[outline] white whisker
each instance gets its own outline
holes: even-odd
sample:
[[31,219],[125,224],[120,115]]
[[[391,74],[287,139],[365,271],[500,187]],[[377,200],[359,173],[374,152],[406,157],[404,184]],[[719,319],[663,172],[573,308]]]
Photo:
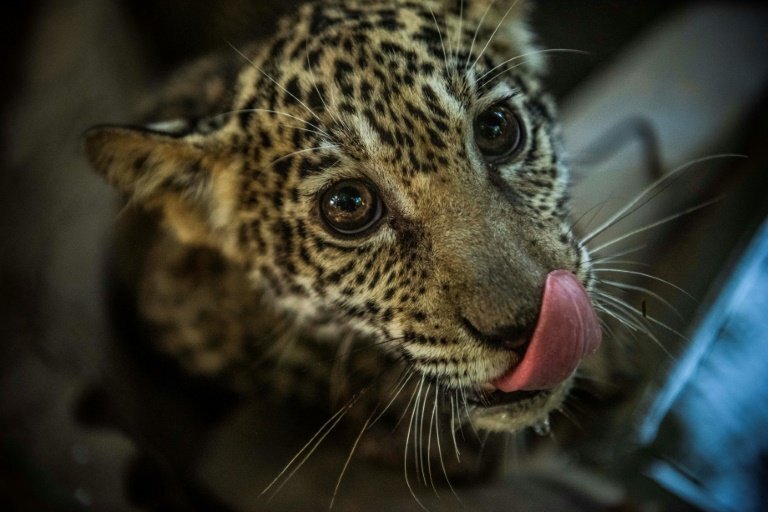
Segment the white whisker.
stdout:
[[426,459],[427,457],[427,467],[430,485],[438,498],[440,497],[434,482],[431,467],[431,454],[432,432],[435,425],[436,418],[437,405],[439,386],[435,382],[435,397],[434,397],[432,410],[430,416],[430,420],[428,429]]
[[495,37],[498,31],[501,27],[509,14],[519,1],[515,0],[511,6],[507,10],[498,23],[496,27],[487,41],[485,45],[473,63],[471,67],[474,68],[480,60],[491,43]]
[[669,357],[673,357],[666,347],[661,342],[657,336],[652,332],[648,326],[643,323],[646,320],[661,326],[676,333],[684,339],[686,338],[669,327],[648,315],[643,316],[641,312],[630,305],[625,301],[621,299],[606,293],[597,292],[602,298],[613,303],[614,306],[625,313],[631,314],[634,318],[632,321],[627,315],[624,320],[634,325],[639,332],[642,332],[654,341]]
[[329,511],[333,508],[339,488],[341,484],[343,477],[347,469],[359,443],[365,431],[366,431],[372,415],[365,421],[365,422],[353,444],[348,456],[343,466],[340,474],[337,480],[329,506]]
[[401,378],[402,383],[398,382],[394,387],[398,390],[394,394],[391,399],[387,404],[381,411],[374,419],[369,426],[375,425],[381,418],[398,397],[413,376],[413,373],[407,370]]
[[282,156],[270,162],[261,169],[265,169],[270,167],[280,162],[297,155],[309,152],[316,151],[331,149],[331,147],[325,146],[316,146],[318,147],[307,148],[295,151]]
[[444,60],[445,71],[446,75],[450,75],[450,69],[447,56],[446,49],[443,39],[441,31],[435,15],[430,5],[429,10],[434,22],[436,29],[438,33],[441,44]]
[[[456,434],[457,429],[462,429],[460,420],[458,428],[456,425],[456,420],[459,415],[458,406],[456,403],[458,399],[458,397],[455,392],[451,396],[451,428],[452,438],[456,459],[458,463],[461,459],[457,441]],[[462,431],[462,438],[463,436],[463,429]]]
[[684,317],[679,312],[671,303],[656,293],[643,287],[610,280],[599,280],[599,282],[610,286],[622,289],[641,292],[654,298],[666,306],[682,321],[684,321]]
[[[442,470],[445,481],[451,492],[458,502],[461,504],[461,500],[452,485],[445,466],[443,454],[441,446],[440,435],[440,430],[439,425],[436,431],[436,441],[438,453],[439,460]],[[452,416],[451,419],[451,428],[453,425],[453,411],[451,411]],[[437,405],[437,393],[438,389],[436,386],[436,393],[435,402]],[[436,404],[436,417],[439,413]],[[458,448],[457,451],[458,454]]]
[[596,254],[605,248],[638,234],[675,220],[681,217],[704,208],[722,200],[722,197],[718,197],[695,206],[678,213],[669,216],[645,226],[633,230],[602,244],[597,247],[589,250],[591,253]]
[[[269,491],[293,465],[293,470],[284,478],[282,482],[272,493],[270,499],[276,495],[291,478],[303,465],[327,436],[335,427],[363,394],[369,389],[365,388],[349,400],[350,401],[327,420],[310,439],[285,466],[283,469],[260,494],[263,495]],[[298,458],[302,457],[300,461],[296,464],[295,463]],[[303,457],[304,452],[308,452]]]
[[459,22],[456,39],[455,57],[454,58],[457,63],[458,61],[460,51],[462,32],[463,28],[464,6],[464,0],[460,0],[460,5]]
[[691,299],[696,301],[695,297],[682,288],[668,281],[653,275],[646,273],[632,270],[609,268],[599,267],[595,267],[591,270],[595,273],[602,273],[606,272],[636,275],[660,282],[669,286],[682,293]]
[[231,43],[227,42],[230,47],[250,64],[255,69],[267,78],[283,91],[295,100],[311,114],[315,119],[320,120],[319,116],[303,102],[263,70],[250,58]]
[[419,465],[421,471],[422,481],[426,487],[427,482],[425,466],[423,458],[424,454],[424,438],[423,433],[424,419],[426,412],[427,401],[432,383],[428,381],[426,390],[423,397],[417,430],[418,451]]
[[464,67],[465,73],[469,68],[469,63],[479,31],[483,24],[487,16],[494,4],[495,4],[496,0],[492,0],[486,8],[483,15],[477,25],[474,34]]
[[610,262],[614,261],[615,258],[619,258],[624,256],[638,252],[646,248],[647,247],[646,243],[641,245],[635,246],[620,252],[613,254],[609,256],[605,256],[600,258],[595,258],[590,260],[592,264]]
[[[588,55],[588,52],[576,49],[560,48],[556,48],[552,49],[542,49],[524,53],[508,59],[504,61],[485,72],[476,79],[478,83],[483,82],[486,77],[498,69],[514,61],[539,54],[552,53],[571,53],[575,54]],[[509,69],[505,69],[500,73],[502,74],[506,73]],[[497,74],[494,79],[501,75]],[[492,83],[493,79],[487,81]]]
[[220,113],[209,117],[210,118],[215,118],[224,116],[235,115],[246,113],[268,113],[287,117],[298,121],[314,129],[309,129],[287,125],[282,125],[293,129],[305,131],[317,134],[331,139],[332,137],[325,131],[316,125],[306,120],[292,114],[280,111],[270,109],[254,108],[249,108],[245,109],[238,109]]
[[[411,418],[409,422],[404,449],[404,477],[408,490],[416,502],[422,510],[427,511],[429,510],[424,506],[415,493],[408,477],[408,449],[412,430],[411,426],[412,426],[418,405],[418,401],[415,401],[411,414]],[[422,378],[418,388],[419,393],[423,385],[425,377],[422,374]],[[418,390],[414,390],[414,398]]]
[[700,158],[687,163],[676,168],[652,183],[639,193],[635,198],[586,236],[582,238],[581,243],[586,244],[604,231],[628,216],[651,200],[677,180],[681,174],[696,165],[704,162],[722,158],[743,158],[743,155],[731,154],[719,154]]

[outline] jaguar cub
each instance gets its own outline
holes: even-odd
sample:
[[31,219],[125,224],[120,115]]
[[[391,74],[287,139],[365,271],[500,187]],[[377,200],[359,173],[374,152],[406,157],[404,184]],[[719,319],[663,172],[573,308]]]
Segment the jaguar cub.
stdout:
[[568,170],[561,151],[553,102],[542,87],[543,61],[526,24],[527,6],[521,1],[462,0],[327,1],[310,2],[280,24],[273,38],[199,61],[181,72],[155,99],[144,127],[101,126],[88,131],[85,150],[92,165],[157,224],[136,259],[139,267],[134,283],[137,308],[155,346],[193,374],[212,378],[249,391],[321,404],[331,393],[350,421],[369,429],[374,422],[406,423],[402,435],[389,438],[392,444],[414,443],[414,431],[426,436],[454,436],[461,425],[507,433],[546,423],[550,413],[560,407],[584,358],[597,350],[602,336],[590,293],[594,285],[587,251],[575,236],[568,218]]

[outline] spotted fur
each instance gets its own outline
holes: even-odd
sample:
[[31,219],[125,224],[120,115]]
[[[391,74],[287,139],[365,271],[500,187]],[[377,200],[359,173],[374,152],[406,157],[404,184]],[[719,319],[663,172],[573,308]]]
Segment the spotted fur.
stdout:
[[[536,319],[545,277],[554,269],[571,269],[589,290],[593,284],[586,253],[572,233],[568,217],[568,173],[559,144],[554,104],[541,86],[543,64],[526,25],[524,2],[488,1],[349,1],[310,2],[282,24],[270,40],[231,50],[223,57],[205,60],[184,71],[148,110],[156,121],[183,114],[184,118],[140,128],[99,127],[88,133],[86,145],[90,162],[133,202],[159,214],[163,226],[151,243],[138,279],[138,305],[142,318],[153,327],[152,342],[191,372],[236,382],[238,387],[277,390],[315,401],[331,387],[341,396],[354,396],[358,390],[375,388],[365,413],[392,400],[391,413],[399,418],[418,389],[442,394],[450,421],[473,421],[481,428],[513,431],[544,420],[565,398],[570,381],[549,392],[490,409],[483,405],[483,387],[521,357],[507,342],[529,331]],[[383,219],[363,237],[339,236],[324,223],[317,204],[325,190],[342,179],[359,179],[373,184],[384,205]],[[510,105],[525,127],[520,155],[502,165],[486,164],[473,141],[473,118],[499,101]]]

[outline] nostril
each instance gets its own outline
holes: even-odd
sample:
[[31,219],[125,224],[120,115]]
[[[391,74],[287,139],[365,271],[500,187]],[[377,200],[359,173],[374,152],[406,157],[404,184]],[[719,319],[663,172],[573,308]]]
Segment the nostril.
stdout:
[[465,328],[476,338],[484,342],[497,348],[517,349],[525,345],[534,327],[527,325],[508,325],[498,326],[489,331],[481,331],[466,318],[462,318]]

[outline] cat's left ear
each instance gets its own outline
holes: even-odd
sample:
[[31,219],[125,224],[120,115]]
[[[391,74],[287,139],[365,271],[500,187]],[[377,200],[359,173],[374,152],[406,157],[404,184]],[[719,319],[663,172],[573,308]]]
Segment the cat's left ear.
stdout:
[[231,221],[236,201],[237,174],[233,160],[222,151],[223,145],[214,134],[189,133],[182,135],[177,133],[146,128],[111,126],[101,126],[90,129],[85,135],[85,152],[92,166],[132,202],[140,204],[146,208],[160,211],[171,229],[182,239],[189,242],[206,244],[223,235]]

